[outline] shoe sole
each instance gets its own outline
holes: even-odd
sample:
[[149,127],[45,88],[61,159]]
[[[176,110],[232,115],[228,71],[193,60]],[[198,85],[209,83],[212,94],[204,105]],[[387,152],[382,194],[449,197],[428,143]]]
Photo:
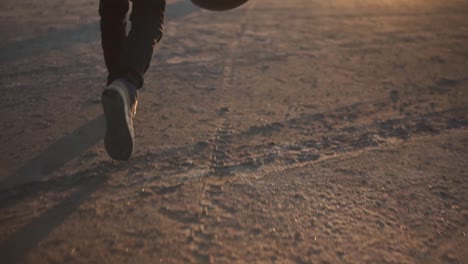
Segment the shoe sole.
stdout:
[[133,152],[134,144],[134,134],[132,125],[128,119],[128,102],[126,102],[125,96],[121,92],[116,89],[108,89],[103,92],[101,100],[106,120],[106,133],[104,139],[104,144],[107,152],[112,159],[121,161],[125,161],[129,160]]

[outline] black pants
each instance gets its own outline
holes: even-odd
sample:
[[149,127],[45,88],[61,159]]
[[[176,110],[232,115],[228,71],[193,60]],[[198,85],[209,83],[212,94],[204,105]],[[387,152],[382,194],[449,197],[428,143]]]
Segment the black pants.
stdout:
[[118,78],[126,78],[134,84],[138,88],[143,87],[143,77],[149,66],[152,57],[155,44],[162,38],[162,27],[164,19],[165,4],[166,0],[130,0],[133,2],[132,11],[130,16],[131,26],[130,32],[127,37],[126,30],[126,15],[129,9],[129,0],[100,0],[99,8],[102,46],[104,55],[105,63],[109,73],[107,81],[109,83]]

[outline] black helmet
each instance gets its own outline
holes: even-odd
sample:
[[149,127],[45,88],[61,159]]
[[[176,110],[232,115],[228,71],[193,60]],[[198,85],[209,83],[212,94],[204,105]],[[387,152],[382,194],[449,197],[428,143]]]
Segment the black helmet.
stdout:
[[212,11],[224,11],[228,10],[233,9],[247,2],[249,0],[191,0],[193,4],[203,9],[209,10]]

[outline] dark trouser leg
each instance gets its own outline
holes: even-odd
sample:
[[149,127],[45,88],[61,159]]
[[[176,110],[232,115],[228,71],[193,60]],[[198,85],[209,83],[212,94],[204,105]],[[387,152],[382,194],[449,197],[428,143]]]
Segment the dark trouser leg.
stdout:
[[101,42],[106,66],[108,70],[108,84],[121,75],[121,53],[123,48],[123,44],[126,36],[126,15],[129,9],[129,0],[100,0],[99,7],[101,34]]
[[153,54],[154,47],[156,44],[162,37],[162,27],[164,19],[165,4],[166,0],[133,0],[132,12],[130,17],[131,23],[131,29],[122,49],[121,59],[121,63],[123,71],[123,75],[139,88],[143,87],[143,76],[149,67]]

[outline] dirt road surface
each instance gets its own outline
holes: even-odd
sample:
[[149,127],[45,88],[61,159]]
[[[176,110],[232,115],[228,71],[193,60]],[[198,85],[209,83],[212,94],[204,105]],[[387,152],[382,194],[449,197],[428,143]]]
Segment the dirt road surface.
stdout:
[[201,11],[186,1],[168,1],[165,34],[156,51],[141,94],[136,121],[137,151],[129,163],[113,163],[104,152],[102,140],[104,125],[100,101],[106,73],[101,52],[97,12],[98,0],[2,0],[0,4],[0,263],[468,263],[468,1],[410,0],[375,1],[367,0],[340,0],[326,1],[304,0],[250,0],[243,8],[223,13]]

